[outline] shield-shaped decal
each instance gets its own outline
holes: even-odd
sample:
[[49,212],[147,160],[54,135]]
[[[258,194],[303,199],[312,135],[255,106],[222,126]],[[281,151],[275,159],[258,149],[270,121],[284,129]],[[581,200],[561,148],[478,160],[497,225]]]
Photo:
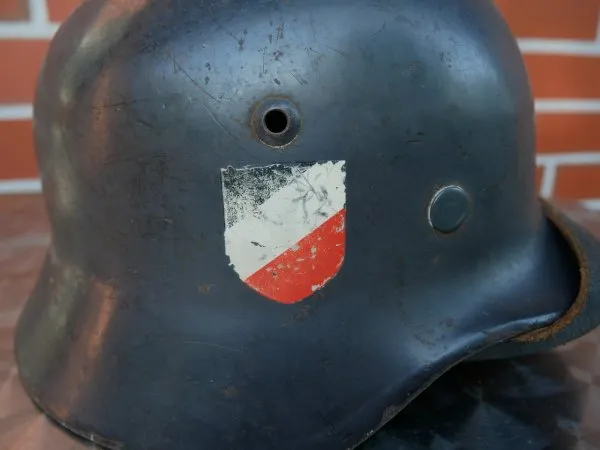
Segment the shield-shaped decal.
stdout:
[[345,218],[346,214],[345,161],[327,161],[318,163],[278,164],[260,167],[228,168],[222,170],[222,180],[225,216],[225,250],[235,271],[246,284],[267,298],[283,303],[294,303],[304,299],[321,288],[338,273],[344,261],[345,249]]

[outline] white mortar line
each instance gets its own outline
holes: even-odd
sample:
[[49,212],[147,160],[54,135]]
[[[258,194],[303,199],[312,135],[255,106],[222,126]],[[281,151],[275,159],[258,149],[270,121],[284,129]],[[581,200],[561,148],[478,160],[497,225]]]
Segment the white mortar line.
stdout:
[[37,25],[49,25],[49,17],[47,4],[46,0],[28,0],[29,7],[30,17],[32,24]]
[[600,199],[584,199],[586,200],[581,200],[580,202],[585,208],[596,211],[600,211]]
[[0,39],[11,39],[48,40],[52,38],[60,25],[49,21],[48,10],[46,0],[29,0],[28,3],[30,18],[28,21],[16,21],[4,22],[0,21]]
[[33,108],[31,104],[5,104],[0,106],[0,121],[8,121],[27,120],[31,120],[33,115]]
[[59,24],[34,24],[31,22],[15,22],[7,23],[0,23],[0,39],[23,40],[48,40],[52,38],[58,28]]
[[540,192],[540,196],[546,198],[550,198],[553,196],[555,187],[557,170],[556,164],[552,162],[547,162],[545,163],[538,163],[538,166],[543,168],[543,174],[541,182]]
[[536,113],[540,113],[549,114],[554,113],[558,114],[563,113],[600,113],[600,99],[537,99],[535,102],[535,107]]
[[522,53],[525,54],[553,54],[562,55],[585,56],[600,56],[600,16],[598,17],[596,35],[594,40],[558,39],[534,38],[521,38],[517,40]]
[[521,52],[525,54],[553,54],[562,55],[585,56],[595,56],[600,55],[600,15],[597,24],[596,36],[594,40],[562,39],[532,38],[521,38],[517,39]]
[[13,180],[4,180],[0,181],[0,195],[23,194],[34,194],[41,193],[42,189],[40,179],[15,179]]
[[567,152],[563,153],[541,154],[537,155],[537,162],[541,165],[552,164],[557,165],[600,165],[600,151],[591,151],[589,152]]
[[523,54],[553,54],[562,55],[585,56],[591,56],[600,55],[600,45],[597,41],[581,40],[559,39],[518,38],[519,48]]

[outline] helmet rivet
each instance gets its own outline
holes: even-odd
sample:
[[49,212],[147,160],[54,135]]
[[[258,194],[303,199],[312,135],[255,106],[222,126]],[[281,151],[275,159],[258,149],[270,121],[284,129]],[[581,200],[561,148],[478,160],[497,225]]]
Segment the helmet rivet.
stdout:
[[469,212],[469,198],[467,194],[461,187],[455,186],[446,186],[436,192],[430,203],[428,213],[430,225],[436,230],[442,233],[451,233],[457,230],[463,224],[467,217]]

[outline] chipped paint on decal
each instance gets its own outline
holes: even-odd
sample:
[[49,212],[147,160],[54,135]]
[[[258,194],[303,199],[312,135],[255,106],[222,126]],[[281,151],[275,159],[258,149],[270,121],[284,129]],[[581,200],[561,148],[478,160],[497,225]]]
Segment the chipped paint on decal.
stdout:
[[292,303],[302,300],[324,286],[335,276],[342,266],[345,252],[345,220],[346,214],[345,161],[328,161],[309,164],[277,164],[260,167],[227,168],[222,170],[222,181],[225,217],[225,249],[232,267],[244,282],[266,297],[284,303]]

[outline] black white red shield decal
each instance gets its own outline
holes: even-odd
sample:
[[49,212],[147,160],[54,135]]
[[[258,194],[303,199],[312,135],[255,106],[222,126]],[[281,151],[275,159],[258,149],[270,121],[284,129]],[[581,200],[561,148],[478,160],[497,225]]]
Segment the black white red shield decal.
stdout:
[[345,220],[346,214],[345,161],[327,161],[314,163],[290,164],[279,164],[260,167],[228,168],[222,170],[222,180],[225,216],[225,250],[235,271],[246,284],[267,298],[283,303],[294,303],[306,298],[321,288],[338,273],[344,261],[345,249]]

